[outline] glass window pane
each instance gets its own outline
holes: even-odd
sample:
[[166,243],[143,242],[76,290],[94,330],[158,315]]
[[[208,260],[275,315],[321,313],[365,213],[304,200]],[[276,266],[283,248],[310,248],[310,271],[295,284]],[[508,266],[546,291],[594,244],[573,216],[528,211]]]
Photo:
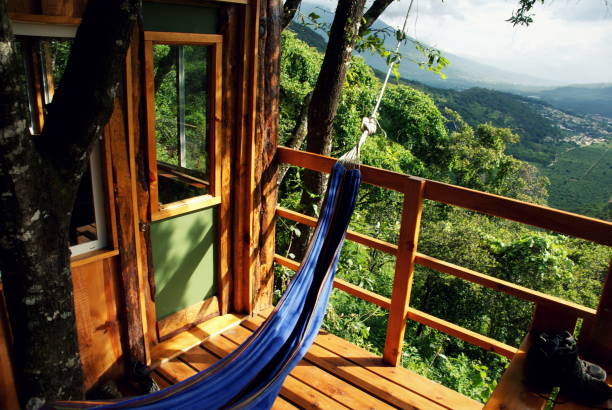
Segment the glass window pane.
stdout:
[[69,242],[73,256],[98,249],[102,249],[107,245],[106,212],[104,201],[100,144],[98,143],[94,148],[91,155],[88,167],[82,178],[77,195],[71,217],[69,232]]
[[59,85],[62,76],[66,67],[72,43],[72,39],[58,39],[49,38],[45,39],[41,39],[39,44],[41,60],[41,64],[43,68],[43,82],[45,94],[45,104],[51,103],[55,91]]
[[153,46],[154,63],[155,111],[156,125],[156,145],[159,203],[165,204],[209,193],[209,163],[208,146],[209,142],[208,119],[209,112],[208,77],[208,46],[165,45],[159,44]]
[[94,209],[94,202],[91,171],[91,166],[88,167],[82,178],[77,195],[70,222],[69,235],[70,246],[72,246],[96,240],[98,239],[96,225],[96,221]]

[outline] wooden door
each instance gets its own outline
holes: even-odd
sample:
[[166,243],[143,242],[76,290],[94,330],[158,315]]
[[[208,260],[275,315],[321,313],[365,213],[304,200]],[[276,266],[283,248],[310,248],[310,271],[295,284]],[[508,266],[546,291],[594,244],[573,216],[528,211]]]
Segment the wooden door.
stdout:
[[147,31],[144,37],[148,149],[148,166],[150,201],[149,205],[151,241],[155,288],[154,306],[158,339],[163,340],[182,330],[227,311],[228,300],[224,295],[228,280],[226,242],[221,240],[220,226],[226,225],[223,221],[227,204],[222,201],[222,177],[221,98],[222,93],[221,72],[222,35],[212,34],[194,34]]

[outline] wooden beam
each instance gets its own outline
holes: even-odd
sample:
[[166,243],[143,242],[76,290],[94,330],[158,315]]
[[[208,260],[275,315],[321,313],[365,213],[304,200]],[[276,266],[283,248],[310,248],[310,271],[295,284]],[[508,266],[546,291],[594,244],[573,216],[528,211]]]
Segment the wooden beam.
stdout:
[[[303,151],[296,150],[280,146],[278,148],[279,161],[288,164],[321,172],[330,173],[333,166],[337,161],[337,159],[321,155]],[[403,192],[406,179],[421,179],[403,174],[364,165],[360,165],[360,170],[362,174],[362,182],[397,191]]]
[[257,46],[260,54],[256,62],[257,73],[255,108],[254,148],[252,161],[253,173],[252,202],[249,202],[253,216],[251,248],[254,254],[253,263],[253,310],[257,311],[268,307],[272,304],[274,276],[273,263],[275,244],[275,214],[278,186],[276,153],[278,142],[280,79],[280,49],[281,37],[280,22],[282,14],[282,2],[278,0],[257,1],[253,2],[258,6],[259,18],[256,26],[259,31]]
[[231,278],[229,265],[230,253],[229,247],[230,219],[230,185],[230,159],[228,149],[229,142],[225,138],[223,131],[223,98],[230,88],[228,84],[223,83],[223,36],[219,35],[215,43],[208,48],[212,51],[209,55],[209,64],[212,69],[212,74],[209,69],[210,82],[209,86],[211,91],[209,95],[210,101],[210,136],[209,147],[210,163],[214,165],[210,171],[210,178],[212,185],[212,194],[220,201],[217,230],[218,253],[216,257],[217,261],[217,277],[218,283],[217,292],[219,299],[219,307],[222,314],[228,313],[230,309],[230,296]]
[[235,282],[233,260],[236,250],[232,249],[235,232],[232,222],[234,204],[233,191],[237,187],[234,175],[235,169],[244,167],[233,167],[236,144],[235,137],[242,117],[238,100],[240,84],[240,70],[242,66],[239,56],[241,47],[241,27],[238,10],[243,7],[229,5],[220,7],[219,24],[219,32],[223,37],[221,52],[222,61],[218,67],[219,72],[222,77],[223,90],[218,108],[222,114],[216,137],[221,144],[220,154],[221,168],[221,205],[219,209],[219,224],[218,228],[219,248],[219,267],[218,274],[221,315],[233,311],[232,288]]
[[556,310],[562,312],[570,312],[574,315],[588,319],[595,319],[596,310],[537,291],[506,281],[490,276],[447,262],[422,254],[418,253],[415,259],[415,263],[437,271],[445,273],[480,285],[489,288],[498,292],[502,292],[525,300],[543,305],[547,305]]
[[400,363],[405,329],[413,277],[414,265],[418,243],[425,182],[424,180],[406,180],[399,238],[398,243],[398,252],[396,260],[394,281],[392,290],[391,305],[388,321],[386,338],[383,359],[386,363],[396,366]]
[[71,269],[85,265],[97,261],[109,258],[114,256],[119,255],[119,250],[115,249],[109,250],[102,249],[85,253],[71,258],[70,265]]
[[144,343],[144,363],[150,363],[150,343],[147,342],[152,338],[151,333],[155,333],[154,328],[150,324],[148,317],[148,302],[147,298],[148,282],[148,276],[144,268],[146,266],[142,259],[142,243],[141,239],[137,179],[136,156],[137,148],[135,140],[133,99],[135,87],[133,83],[134,74],[131,63],[134,59],[131,45],[127,52],[124,74],[125,96],[125,128],[127,135],[127,158],[130,180],[130,190],[129,195],[130,199],[133,231],[133,237],[135,252],[133,256],[135,259],[139,291],[140,319],[142,324]]
[[143,320],[142,285],[140,281],[137,260],[138,250],[136,236],[138,232],[137,219],[133,202],[132,179],[130,164],[129,138],[126,127],[125,109],[120,96],[115,99],[115,105],[113,113],[106,127],[107,134],[110,139],[115,193],[115,202],[120,254],[119,253],[121,278],[124,298],[123,304],[126,317],[125,325],[127,329],[127,340],[129,360],[133,363],[137,361],[145,363],[147,359],[148,346],[144,339],[146,324]]
[[[149,186],[147,128],[147,109],[145,96],[146,85],[143,70],[144,66],[142,32],[139,27],[135,27],[132,35],[130,48],[126,62],[126,112],[128,136],[130,169],[132,170],[132,187],[136,198],[134,203],[136,222],[139,228],[136,233],[137,259],[137,267],[140,277],[138,282],[143,284],[140,300],[144,299],[143,323],[146,323],[144,336],[147,350],[158,341],[156,327],[154,271],[149,229],[140,229],[140,223],[150,221],[149,207],[150,203]],[[146,365],[150,363],[150,354],[148,354]]]
[[560,233],[584,239],[605,245],[612,246],[612,222],[609,222],[535,204],[461,187],[434,181],[428,180],[424,198],[468,209]]
[[259,14],[259,5],[255,2],[251,2],[248,6],[242,9],[241,17],[242,21],[240,35],[242,42],[240,54],[237,59],[238,66],[235,71],[239,74],[237,97],[237,117],[241,119],[238,123],[235,138],[233,162],[241,165],[234,174],[233,217],[233,267],[234,271],[233,292],[233,302],[236,312],[251,313],[253,309],[254,269],[255,263],[254,220],[254,200],[255,122],[256,118],[255,113],[257,91],[256,87],[258,74],[257,65],[258,54]]
[[391,308],[391,299],[384,297],[338,278],[335,278],[333,283],[334,287],[347,293],[354,296],[388,310]]
[[467,329],[426,313],[412,308],[408,308],[408,312],[406,318],[417,322],[455,337],[486,350],[502,355],[510,359],[512,359],[517,352],[517,348],[511,346]]
[[144,40],[164,44],[172,44],[183,45],[187,44],[198,45],[202,45],[221,44],[223,39],[223,35],[213,34],[206,34],[184,33],[171,32],[149,31],[144,31]]
[[17,22],[39,24],[50,24],[59,25],[76,26],[80,25],[82,19],[81,18],[66,16],[68,15],[50,15],[36,14],[22,13],[10,12],[9,15],[10,19]]

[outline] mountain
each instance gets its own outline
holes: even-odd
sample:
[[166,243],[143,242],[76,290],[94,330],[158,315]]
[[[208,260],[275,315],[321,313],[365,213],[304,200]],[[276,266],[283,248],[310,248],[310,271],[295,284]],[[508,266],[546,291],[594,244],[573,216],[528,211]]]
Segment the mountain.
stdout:
[[[443,79],[435,73],[421,69],[413,62],[425,59],[415,48],[410,40],[399,49],[404,57],[399,69],[401,77],[437,88],[445,89],[464,90],[475,87],[484,88],[511,93],[548,103],[557,108],[575,114],[597,114],[612,118],[612,84],[573,85],[563,86],[544,79],[508,71],[443,51],[442,55],[451,61],[450,65],[445,68],[444,73],[448,78]],[[297,33],[299,38],[324,53],[327,42],[327,34],[321,29],[316,31],[298,22],[293,22],[290,28]],[[333,11],[310,3],[302,3],[300,13],[305,16],[314,13],[320,16],[318,20],[321,26],[330,25],[333,18]],[[384,59],[369,52],[359,53],[375,71],[386,72],[388,68]],[[379,20],[373,24],[373,29],[393,33],[394,29]],[[384,42],[386,48],[395,49],[396,44],[395,35],[388,35]]]
[[[426,58],[416,50],[413,43],[414,39],[410,38],[407,42],[400,47],[400,52],[404,57],[399,69],[401,77],[416,81],[439,88],[465,89],[472,87],[481,87],[497,89],[507,91],[513,91],[520,89],[538,90],[545,87],[551,87],[559,84],[543,79],[501,69],[450,53],[442,51],[442,55],[451,61],[450,65],[443,71],[447,78],[443,79],[435,73],[419,68],[414,61],[422,61]],[[302,3],[300,12],[307,17],[312,12],[319,16],[318,23],[325,25],[330,25],[333,18],[333,11],[311,3]],[[372,26],[373,30],[389,33],[384,40],[384,44],[387,49],[394,50],[397,43],[394,33],[395,29],[378,19]],[[378,55],[368,52],[359,53],[372,68],[386,72],[388,67],[384,59]],[[316,30],[325,42],[328,36],[321,30]],[[304,41],[308,42],[306,39],[299,37]]]
[[541,99],[555,106],[564,110],[579,114],[598,114],[612,118],[612,84],[593,84],[591,85],[573,85],[551,89],[538,91],[530,93],[530,96]]

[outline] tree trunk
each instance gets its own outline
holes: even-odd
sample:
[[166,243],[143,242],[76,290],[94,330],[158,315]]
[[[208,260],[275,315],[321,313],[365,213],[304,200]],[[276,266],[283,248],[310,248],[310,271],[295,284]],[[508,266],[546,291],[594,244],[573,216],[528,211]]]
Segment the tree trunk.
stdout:
[[293,19],[297,11],[301,4],[301,0],[286,0],[283,6],[283,13],[281,21],[281,30],[284,30],[290,23]]
[[[301,110],[290,138],[285,145],[289,148],[296,149],[300,149],[306,137],[308,130],[308,109],[312,96],[312,91],[305,96]],[[289,164],[279,164],[278,171],[277,183],[280,187],[289,168]]]
[[[308,115],[307,151],[320,154],[327,155],[331,154],[332,132],[332,127],[353,49],[357,38],[364,8],[365,0],[339,0],[330,32],[329,40],[322,66],[313,93]],[[321,202],[326,183],[326,177],[320,173],[304,170],[304,188],[301,198],[301,211],[309,215],[313,215]],[[295,254],[298,260],[302,259],[313,229],[305,229],[302,235],[294,241],[291,253]]]
[[133,23],[140,8],[140,1],[90,0],[73,46],[66,70],[50,107],[42,135],[38,137],[31,136],[27,127],[27,108],[22,74],[17,63],[7,8],[6,0],[0,0],[0,98],[3,102],[0,107],[0,214],[0,265],[14,341],[14,360],[21,404],[25,407],[37,408],[49,401],[59,399],[78,399],[83,397],[83,380],[75,321],[68,235],[70,216],[81,177],[86,167],[93,144],[111,114],[113,102]]
[[254,179],[255,183],[253,195],[255,209],[260,209],[253,218],[252,235],[258,242],[254,245],[255,273],[253,294],[257,295],[254,301],[254,310],[258,311],[271,306],[274,277],[273,267],[275,234],[275,215],[277,191],[277,169],[276,152],[278,141],[280,78],[280,52],[282,5],[280,0],[261,1],[259,15],[258,74],[258,83],[257,87],[255,145],[254,150],[255,160]]

